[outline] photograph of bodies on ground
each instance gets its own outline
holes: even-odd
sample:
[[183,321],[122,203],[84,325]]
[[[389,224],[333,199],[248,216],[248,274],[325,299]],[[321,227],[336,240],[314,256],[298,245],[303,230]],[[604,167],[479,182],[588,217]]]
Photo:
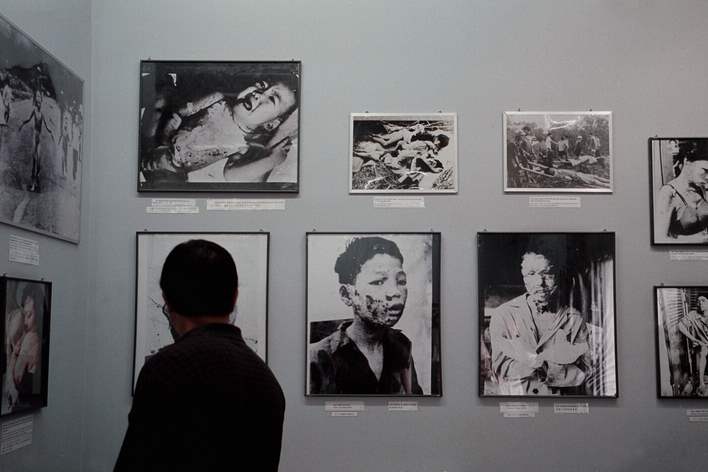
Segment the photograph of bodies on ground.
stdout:
[[504,112],[504,192],[564,192],[571,193],[582,192],[611,193],[613,189],[612,112]]
[[299,147],[300,62],[141,61],[140,128],[138,191],[298,192]]
[[83,116],[83,81],[26,35],[0,15],[0,221],[29,230],[77,243],[79,239]]
[[456,193],[458,179],[456,113],[408,114],[353,113],[351,117],[350,182],[350,193]]
[[664,398],[708,398],[707,373],[708,351],[708,286],[663,286],[655,288],[655,300],[657,328],[658,396]]
[[407,396],[442,396],[440,317],[440,233],[318,233],[307,233],[307,337],[308,347],[306,395]]
[[650,138],[650,149],[652,188],[652,243],[657,245],[708,244],[708,138]]
[[137,237],[136,320],[135,332],[134,385],[146,360],[161,349],[173,343],[175,334],[171,330],[168,318],[164,311],[164,301],[159,282],[165,259],[175,246],[184,242],[195,239],[204,239],[215,243],[226,249],[234,259],[239,277],[238,297],[235,308],[230,318],[234,325],[241,329],[244,342],[265,361],[267,357],[267,314],[269,233],[155,233],[139,232]]
[[479,366],[479,396],[557,396],[616,397],[618,393],[616,361],[614,263],[615,233],[486,233],[478,233],[480,364]]

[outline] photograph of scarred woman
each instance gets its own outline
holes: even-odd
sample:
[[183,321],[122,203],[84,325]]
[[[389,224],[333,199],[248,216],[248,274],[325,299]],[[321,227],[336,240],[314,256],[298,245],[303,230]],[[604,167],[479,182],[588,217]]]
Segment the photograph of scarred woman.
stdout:
[[137,191],[175,191],[298,192],[298,152],[300,85],[300,62],[195,62],[141,61],[139,174]]
[[47,405],[48,355],[49,343],[49,327],[51,300],[51,283],[3,277],[0,281],[2,288],[2,319],[0,325],[3,336],[1,397],[0,402],[0,415],[5,415],[42,408]]
[[371,233],[345,234],[309,233],[307,237],[308,270],[307,282],[308,358],[306,395],[441,396],[439,277],[440,271],[440,233],[375,234]]

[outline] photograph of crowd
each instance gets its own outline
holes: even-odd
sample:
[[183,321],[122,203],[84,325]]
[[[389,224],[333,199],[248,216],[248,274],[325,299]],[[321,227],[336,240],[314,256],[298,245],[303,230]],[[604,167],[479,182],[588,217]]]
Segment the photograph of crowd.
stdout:
[[351,113],[350,185],[350,193],[457,193],[457,148],[456,113],[415,114]]
[[267,330],[269,233],[264,232],[252,233],[164,233],[138,232],[137,237],[137,276],[134,372],[133,387],[137,381],[138,376],[146,360],[162,348],[174,343],[175,335],[171,328],[159,282],[165,260],[174,247],[189,240],[200,239],[211,241],[225,248],[231,255],[236,263],[238,274],[247,274],[239,278],[238,299],[231,317],[233,324],[241,329],[244,342],[265,361],[267,357]]
[[307,233],[307,339],[308,345],[306,395],[334,396],[338,395],[385,396],[442,396],[440,326],[440,233],[397,233],[393,234],[365,233]]
[[708,244],[708,201],[706,197],[708,190],[708,138],[651,138],[649,142],[650,152],[652,184],[652,244]]
[[611,112],[504,112],[504,175],[506,192],[596,192],[611,193],[613,188],[612,118]]
[[0,337],[3,341],[3,348],[0,354],[0,416],[38,409],[47,406],[48,388],[48,371],[51,305],[51,283],[47,282],[3,277],[0,280]]
[[659,397],[692,397],[701,398],[708,397],[707,377],[708,343],[708,286],[663,286],[655,288],[655,300],[657,319],[657,331],[658,393]]
[[83,122],[83,81],[70,70],[21,31],[0,16],[0,121],[0,221],[29,230],[77,243],[80,235],[80,212]]
[[139,173],[137,191],[223,191],[246,192],[297,192],[299,179],[299,146],[300,62],[271,62],[141,61]]
[[615,397],[618,393],[616,364],[614,262],[615,242],[614,233],[486,233],[478,233],[480,354],[479,381],[479,396],[513,396],[518,397],[551,396]]

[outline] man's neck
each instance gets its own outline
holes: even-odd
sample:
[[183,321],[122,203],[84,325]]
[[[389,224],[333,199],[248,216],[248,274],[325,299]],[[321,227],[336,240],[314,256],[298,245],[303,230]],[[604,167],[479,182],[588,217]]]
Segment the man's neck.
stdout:
[[175,314],[173,320],[174,327],[181,337],[190,331],[197,328],[210,324],[230,324],[229,315],[222,315],[212,316],[212,315],[193,317],[188,317],[177,314]]
[[367,327],[356,316],[352,324],[346,328],[346,333],[355,343],[358,346],[371,348],[381,343],[383,337],[387,328],[383,327],[377,328],[372,330]]

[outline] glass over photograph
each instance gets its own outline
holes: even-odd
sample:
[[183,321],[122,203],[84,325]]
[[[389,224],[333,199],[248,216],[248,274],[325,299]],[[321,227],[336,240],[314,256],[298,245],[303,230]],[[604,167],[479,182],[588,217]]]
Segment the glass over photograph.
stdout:
[[612,397],[618,394],[616,365],[614,264],[615,244],[614,232],[597,233],[478,233],[480,361],[479,370],[479,396],[511,396],[522,397],[545,396]]
[[84,115],[83,100],[83,81],[70,70],[20,30],[0,16],[0,134],[0,221],[78,244],[80,237],[80,213]]
[[1,378],[0,416],[34,410],[47,406],[48,392],[48,374],[51,302],[51,283],[47,282],[3,277],[0,280],[0,301],[2,310],[0,320],[0,333],[2,334],[3,348],[0,359]]
[[139,171],[137,191],[297,192],[299,179],[299,145],[300,62],[273,62],[141,61]]
[[141,232],[136,235],[137,243],[136,312],[134,369],[133,387],[137,381],[140,371],[146,360],[162,348],[172,344],[175,339],[175,334],[171,328],[165,308],[159,281],[165,259],[174,247],[183,242],[196,239],[202,239],[214,242],[227,250],[235,261],[238,273],[247,275],[239,278],[238,299],[231,317],[233,324],[241,329],[244,341],[265,361],[267,356],[267,330],[269,233],[157,233]]
[[442,395],[440,347],[440,316],[439,293],[440,261],[440,233],[357,233],[351,234],[329,233],[307,233],[307,368],[306,395],[337,396],[438,396]]
[[705,197],[708,187],[708,138],[651,138],[649,142],[652,185],[652,243],[657,245],[708,244],[708,202]]
[[351,113],[350,185],[350,193],[457,193],[458,168],[457,163],[457,134],[455,113],[406,114]]
[[707,375],[706,371],[708,356],[708,286],[665,286],[655,288],[655,301],[657,328],[658,396],[664,398],[708,398]]
[[611,193],[613,189],[612,112],[531,112],[504,112],[504,191],[509,192],[560,192],[575,193],[582,192]]

